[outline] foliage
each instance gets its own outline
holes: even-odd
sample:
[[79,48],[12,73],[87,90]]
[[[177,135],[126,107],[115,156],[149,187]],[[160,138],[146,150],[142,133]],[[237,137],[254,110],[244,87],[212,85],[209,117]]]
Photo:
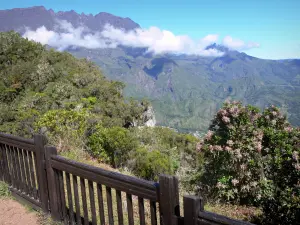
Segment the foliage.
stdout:
[[150,180],[158,180],[159,173],[160,174],[172,174],[171,167],[171,161],[169,157],[158,150],[149,151],[143,147],[138,149],[133,153],[131,167],[133,173],[142,178]]
[[201,180],[201,185],[202,191],[212,196],[228,201],[232,201],[236,203],[248,204],[257,202],[261,193],[258,185],[263,176],[262,169],[261,154],[263,133],[259,128],[258,119],[260,115],[257,108],[250,106],[243,107],[238,101],[233,103],[225,103],[224,107],[219,111],[213,121],[209,131],[202,142],[199,143],[198,150],[204,152],[205,164],[205,171]]
[[88,145],[93,155],[97,157],[100,161],[107,162],[116,167],[122,166],[126,161],[128,157],[129,152],[137,148],[137,142],[132,135],[128,129],[123,128],[119,127],[105,128],[99,125],[98,125],[95,132],[89,137]]
[[168,128],[156,127],[142,127],[127,129],[118,127],[106,128],[98,124],[94,129],[88,140],[88,147],[92,155],[100,161],[109,163],[115,167],[123,166],[129,169],[137,176],[147,179],[156,180],[161,173],[174,174],[183,167],[188,164],[193,165],[193,161],[191,156],[195,151],[195,145],[198,139],[190,135],[180,134]]
[[0,198],[6,197],[10,196],[10,192],[9,189],[8,184],[4,183],[6,182],[0,181]]
[[[106,127],[121,126],[121,127],[136,123],[139,124],[142,119],[142,114],[145,110],[146,106],[139,102],[133,100],[129,101],[125,100],[122,94],[124,84],[120,82],[107,80],[102,74],[97,66],[85,59],[77,59],[67,53],[63,53],[52,50],[47,50],[40,44],[22,38],[19,34],[12,32],[0,33],[0,106],[1,112],[0,127],[0,131],[12,133],[17,135],[30,137],[35,131],[35,124],[39,128],[42,126],[47,129],[50,136],[60,136],[65,127],[73,126],[70,121],[64,121],[66,120],[78,118],[75,114],[80,114],[80,131],[80,135],[86,132],[84,129],[96,124],[100,121]],[[55,119],[58,119],[57,123],[68,123],[62,126],[55,123]],[[71,130],[78,129],[74,126]]]
[[[268,224],[297,224],[300,220],[300,157],[299,159],[300,152],[300,129],[287,126],[282,129],[274,129],[274,125],[266,127],[264,135],[264,147],[262,152],[263,156],[265,177],[269,183],[268,192],[263,193],[262,198],[262,206],[264,213],[264,221]],[[276,126],[280,120],[273,118],[276,122]],[[272,116],[267,112],[265,117]],[[271,110],[275,114],[279,112]]]
[[300,176],[299,151],[300,135],[299,128],[292,128],[285,118],[275,106],[271,106],[260,113],[258,109],[250,105],[244,106],[239,102],[227,102],[218,112],[210,127],[210,129],[202,141],[199,142],[197,148],[204,156],[205,163],[204,168],[199,168],[198,173],[203,173],[203,175],[199,180],[199,187],[202,194],[204,193],[208,198],[242,204],[262,206],[264,216],[268,224],[296,224],[299,218],[300,200],[300,188],[299,184]]

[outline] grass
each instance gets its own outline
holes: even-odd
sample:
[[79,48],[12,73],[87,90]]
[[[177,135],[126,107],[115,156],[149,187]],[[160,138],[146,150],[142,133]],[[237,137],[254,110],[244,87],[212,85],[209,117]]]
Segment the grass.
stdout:
[[11,194],[9,190],[8,184],[4,183],[6,182],[0,181],[0,198],[7,198],[11,196]]

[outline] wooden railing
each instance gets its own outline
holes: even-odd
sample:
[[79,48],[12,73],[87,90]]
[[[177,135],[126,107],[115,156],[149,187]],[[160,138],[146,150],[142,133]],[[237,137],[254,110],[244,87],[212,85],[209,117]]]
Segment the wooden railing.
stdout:
[[48,209],[48,194],[46,184],[47,182],[46,177],[46,173],[44,165],[44,152],[45,138],[40,135],[35,135],[33,139],[26,139],[6,134],[0,133],[0,165],[2,180],[6,181],[10,186],[10,188],[15,197],[19,199],[23,199],[32,205],[34,208],[46,210]]
[[55,147],[45,146],[46,142],[43,136],[37,135],[32,139],[25,139],[0,133],[0,179],[8,183],[14,196],[36,208],[50,214],[54,220],[62,221],[66,224],[111,224],[122,224],[181,225],[216,225],[220,224],[227,225],[250,225],[250,223],[235,220],[216,214],[205,211],[201,198],[194,196],[184,196],[184,215],[180,215],[178,180],[175,176],[160,175],[158,183],[148,181],[95,167],[59,156]]

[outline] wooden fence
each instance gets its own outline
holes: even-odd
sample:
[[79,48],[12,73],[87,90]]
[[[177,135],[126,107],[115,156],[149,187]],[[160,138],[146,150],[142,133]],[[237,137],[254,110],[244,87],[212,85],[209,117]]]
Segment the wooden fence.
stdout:
[[0,133],[0,179],[8,183],[11,191],[17,199],[31,205],[34,209],[40,209],[50,214],[54,220],[62,221],[66,224],[82,224],[86,225],[93,224],[110,225],[117,224],[121,225],[126,224],[132,225],[137,224],[143,225],[148,224],[154,225],[158,224],[165,225],[216,225],[220,224],[227,225],[250,225],[250,223],[235,220],[219,215],[205,211],[201,198],[194,196],[184,196],[184,207],[182,217],[180,212],[178,180],[175,176],[160,175],[158,183],[148,181],[106,170],[71,160],[58,155],[55,147],[46,146],[45,137],[36,134],[33,139],[26,139]]

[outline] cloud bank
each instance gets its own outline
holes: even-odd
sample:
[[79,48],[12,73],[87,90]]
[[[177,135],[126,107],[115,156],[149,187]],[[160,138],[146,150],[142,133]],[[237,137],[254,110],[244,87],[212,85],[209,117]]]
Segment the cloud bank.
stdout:
[[260,45],[258,43],[252,42],[245,43],[244,41],[238,39],[234,39],[230,36],[225,36],[223,40],[223,45],[229,48],[229,49],[240,50],[247,50],[253,48],[258,48]]
[[[193,40],[187,35],[176,35],[169,31],[160,29],[156,27],[151,27],[148,29],[137,29],[127,32],[121,29],[118,29],[108,24],[105,26],[103,31],[99,32],[92,32],[88,29],[84,27],[73,27],[72,24],[66,21],[58,21],[55,30],[48,30],[43,26],[35,30],[27,29],[23,37],[27,38],[34,41],[54,47],[60,50],[64,50],[70,47],[82,47],[90,49],[109,48],[115,48],[120,45],[131,47],[138,47],[147,48],[149,53],[150,52],[155,54],[168,53],[207,56],[221,56],[223,53],[215,49],[206,49],[206,47],[214,43],[218,42],[218,35],[212,34],[208,35],[197,41]],[[226,36],[223,41],[224,45],[232,49],[241,50],[260,46],[255,43],[246,43],[237,39],[234,40],[231,36]]]

